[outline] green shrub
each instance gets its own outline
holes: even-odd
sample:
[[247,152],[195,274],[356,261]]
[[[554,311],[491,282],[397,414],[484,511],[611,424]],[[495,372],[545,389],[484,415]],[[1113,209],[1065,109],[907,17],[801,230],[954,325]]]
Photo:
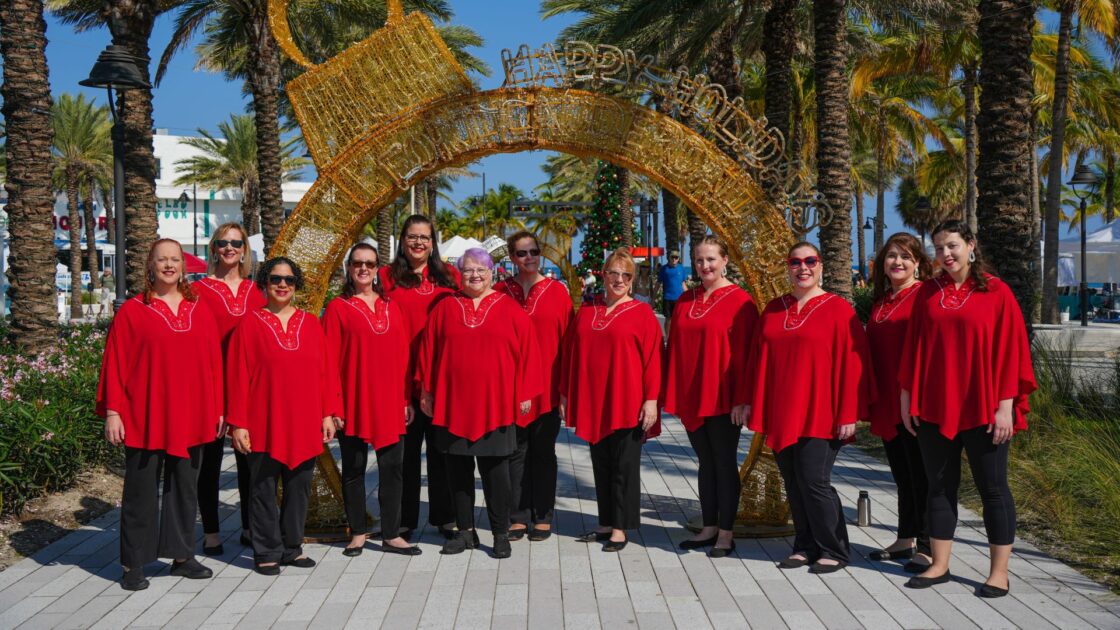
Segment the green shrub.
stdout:
[[872,296],[874,291],[869,287],[853,287],[852,294],[852,303],[855,310],[861,321],[866,324],[870,317],[872,308],[874,301]]
[[[105,334],[103,327],[85,325],[61,329],[57,345],[33,357],[21,356],[14,348],[0,340],[0,513],[19,513],[28,500],[45,493],[64,489],[72,485],[81,473],[90,468],[120,458],[120,451],[111,447],[103,438],[103,421],[93,413]],[[0,339],[6,338],[6,330],[0,329]]]

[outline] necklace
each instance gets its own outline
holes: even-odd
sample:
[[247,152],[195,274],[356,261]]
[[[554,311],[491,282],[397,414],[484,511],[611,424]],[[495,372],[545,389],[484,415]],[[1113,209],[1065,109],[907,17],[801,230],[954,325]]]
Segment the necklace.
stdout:
[[785,317],[783,323],[784,330],[793,330],[801,327],[809,318],[814,311],[834,296],[829,293],[825,293],[809,300],[798,312],[791,314],[791,307],[796,307],[798,301],[790,295],[784,295],[782,298],[785,309]]

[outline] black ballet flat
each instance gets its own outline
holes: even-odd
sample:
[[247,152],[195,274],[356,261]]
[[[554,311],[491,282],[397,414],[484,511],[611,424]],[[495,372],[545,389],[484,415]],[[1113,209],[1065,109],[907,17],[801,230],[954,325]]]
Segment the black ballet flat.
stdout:
[[281,571],[279,564],[273,564],[265,565],[257,564],[253,567],[256,573],[267,576],[274,576],[279,575]]
[[987,598],[991,599],[1003,597],[1009,595],[1009,588],[1002,588],[985,583],[978,590],[978,596],[982,598]]
[[847,564],[846,562],[839,562],[836,564],[823,564],[818,561],[811,566],[808,573],[817,574],[827,574],[834,573],[846,568]]
[[711,546],[715,544],[717,540],[718,536],[713,536],[709,538],[700,540],[685,540],[679,543],[678,547],[683,550],[693,550]]
[[587,543],[608,541],[610,537],[610,532],[599,532],[592,530],[574,539],[578,542]]
[[721,558],[729,556],[733,554],[736,548],[735,542],[733,540],[728,548],[714,547],[707,552],[708,558]]
[[281,560],[279,564],[285,566],[293,566],[299,568],[311,568],[316,566],[316,561],[306,556],[304,557],[296,558],[288,560]]
[[882,561],[906,559],[914,558],[915,550],[912,546],[911,548],[896,551],[878,550],[874,551],[869,554],[869,558],[876,561]]
[[500,559],[510,558],[512,554],[512,548],[510,544],[510,536],[503,534],[495,534],[492,548],[494,557]]
[[342,550],[342,555],[349,557],[355,557],[360,556],[363,552],[364,546],[359,546],[357,547],[347,547]]
[[928,564],[921,563],[910,561],[903,566],[903,570],[908,573],[921,573],[928,569],[930,565]]
[[149,581],[145,578],[142,567],[138,567],[126,571],[122,577],[121,584],[122,589],[128,591],[138,591],[147,589],[149,586]]
[[221,556],[224,552],[224,546],[220,543],[215,546],[203,546],[203,551],[204,555],[209,556]]
[[169,573],[174,576],[190,579],[207,579],[211,578],[213,574],[212,570],[198,562],[195,558],[191,558],[181,562],[177,561],[173,561]]
[[626,547],[628,543],[628,539],[624,539],[623,541],[613,541],[609,540],[609,534],[608,539],[606,543],[603,548],[603,552],[620,552]]
[[541,542],[546,540],[551,537],[552,533],[551,529],[544,529],[532,528],[528,534],[528,539],[532,542]]
[[951,580],[950,572],[948,570],[940,576],[930,578],[917,576],[912,577],[904,584],[907,588],[916,589],[925,589],[937,585],[947,583]]
[[406,556],[414,556],[421,555],[422,551],[419,547],[415,546],[398,547],[383,543],[381,546],[381,550],[386,553],[396,554]]
[[778,568],[786,570],[798,569],[806,566],[810,564],[810,561],[806,558],[804,559],[791,556],[777,563]]
[[518,541],[522,539],[526,536],[527,532],[527,528],[522,528],[518,529],[510,529],[508,533],[508,541]]

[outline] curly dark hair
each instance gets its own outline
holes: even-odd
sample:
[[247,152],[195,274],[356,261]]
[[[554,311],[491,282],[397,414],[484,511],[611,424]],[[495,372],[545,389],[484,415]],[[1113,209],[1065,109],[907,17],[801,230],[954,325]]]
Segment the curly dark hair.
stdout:
[[255,282],[262,291],[267,291],[269,277],[277,265],[284,264],[288,265],[292,269],[292,274],[295,278],[295,290],[303,289],[304,281],[301,269],[296,263],[289,258],[284,256],[280,256],[265,261],[259,268]]

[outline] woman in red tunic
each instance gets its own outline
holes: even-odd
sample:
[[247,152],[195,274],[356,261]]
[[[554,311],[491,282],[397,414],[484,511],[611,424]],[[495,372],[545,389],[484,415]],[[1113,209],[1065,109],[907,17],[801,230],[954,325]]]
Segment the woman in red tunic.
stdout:
[[[222,342],[223,359],[225,357],[233,330],[246,314],[265,305],[264,295],[251,280],[251,256],[244,228],[239,223],[226,223],[217,228],[209,244],[209,276],[192,284],[192,288],[214,317]],[[203,551],[207,555],[222,555],[224,551],[219,530],[218,505],[219,481],[225,444],[225,434],[204,446],[198,482],[198,500],[204,535]],[[251,546],[249,534],[250,474],[245,456],[235,450],[235,456],[242,528],[241,545]]]
[[726,278],[728,252],[723,240],[709,235],[693,246],[692,261],[702,285],[682,294],[678,301],[669,337],[664,398],[665,410],[680,417],[688,432],[689,439],[698,459],[698,489],[704,527],[692,538],[679,544],[685,550],[713,546],[710,557],[726,557],[735,548],[732,531],[739,504],[740,484],[738,465],[738,447],[751,381],[748,350],[758,318],[758,310],[751,296]]
[[[351,249],[346,263],[347,279],[341,296],[328,303],[323,320],[328,349],[337,368],[342,386],[343,415],[335,420],[341,453],[343,497],[352,538],[343,554],[349,556],[360,556],[366,540],[366,502],[365,479],[369,446],[374,448],[378,465],[378,498],[383,532],[399,532],[403,465],[403,437],[413,412],[407,393],[410,382],[408,367],[409,330],[399,307],[385,298],[377,280],[378,256],[375,248],[366,243],[359,243]],[[419,555],[421,550],[399,537],[385,536],[382,541],[382,551],[406,555]]]
[[[228,353],[226,422],[230,425],[234,448],[246,455],[251,471],[252,501],[250,512],[250,527],[256,571],[265,575],[278,575],[281,564],[307,568],[316,564],[302,553],[302,543],[315,460],[335,432],[334,417],[342,415],[338,368],[330,363],[322,329],[312,314],[296,308],[291,302],[303,283],[299,267],[288,258],[278,257],[265,262],[258,271],[257,284],[267,292],[267,305],[245,317],[232,334]],[[277,513],[277,486],[283,480],[283,500]]]
[[436,305],[424,335],[418,366],[422,386],[421,407],[433,420],[436,447],[445,455],[447,481],[453,495],[458,533],[443,546],[442,554],[456,554],[480,545],[474,527],[474,467],[477,460],[494,541],[493,556],[504,559],[512,554],[508,534],[511,491],[508,461],[517,446],[515,422],[530,412],[532,400],[541,393],[540,361],[532,322],[516,302],[491,288],[493,263],[485,249],[468,249],[457,262],[464,281],[462,291]]
[[820,287],[823,264],[818,248],[802,241],[789,250],[788,265],[791,292],[771,301],[762,313],[752,350],[752,370],[756,379],[749,415],[749,428],[765,434],[767,443],[774,452],[784,483],[795,528],[793,552],[778,565],[786,570],[811,564],[812,573],[831,573],[846,567],[849,557],[848,536],[839,495],[831,484],[831,472],[841,446],[853,438],[857,420],[868,419],[873,390],[865,332],[853,308],[844,300]]
[[1008,565],[1016,528],[1015,508],[1007,480],[1009,443],[1015,432],[1027,429],[1028,396],[1036,387],[1025,324],[1019,305],[1007,284],[986,272],[974,235],[965,223],[950,220],[934,229],[933,240],[941,274],[922,286],[915,297],[911,324],[899,369],[902,423],[910,433],[917,436],[928,481],[928,524],[932,550],[932,562],[926,571],[906,582],[910,588],[924,588],[950,581],[949,563],[956,524],[962,450],[967,452],[972,475],[981,497],[990,553],[990,575],[977,594],[989,598],[1006,596],[1009,588]]
[[[401,229],[396,255],[392,263],[379,269],[379,279],[385,295],[399,306],[411,332],[409,374],[414,375],[422,336],[430,314],[437,303],[455,292],[459,285],[459,275],[455,269],[443,263],[438,250],[435,227],[430,219],[422,215],[412,215],[406,219]],[[419,409],[420,386],[414,382],[409,393],[414,409],[414,420],[408,426],[405,443],[401,524],[401,536],[408,540],[419,522],[421,473],[421,446],[426,443],[428,493],[428,522],[448,538],[454,535],[455,516],[442,455],[433,445],[435,436],[430,416]]]
[[542,541],[550,536],[557,481],[557,464],[555,445],[561,423],[558,411],[559,394],[560,344],[573,316],[572,302],[565,286],[559,282],[545,277],[540,273],[541,251],[537,236],[522,230],[507,238],[507,251],[518,271],[516,275],[498,283],[495,289],[511,297],[522,307],[533,323],[541,361],[542,391],[534,400],[530,413],[520,417],[517,423],[517,449],[510,459],[511,484],[515,501],[511,514],[510,540],[519,540],[531,524],[533,529],[527,533],[531,541]]
[[566,336],[561,375],[561,411],[578,436],[589,442],[597,499],[599,527],[578,538],[579,542],[605,542],[604,551],[620,551],[628,544],[626,531],[640,526],[640,467],[641,445],[645,439],[660,434],[660,413],[658,402],[662,372],[662,330],[650,306],[634,299],[630,294],[636,269],[634,260],[625,248],[619,248],[608,257],[602,269],[606,293],[582,305]]
[[[143,293],[125,302],[113,319],[105,348],[97,397],[97,413],[105,418],[105,436],[111,444],[125,446],[125,471],[121,510],[120,556],[124,571],[122,586],[125,590],[141,590],[149,587],[142,568],[159,557],[174,558],[170,574],[191,578],[209,578],[213,573],[194,559],[193,550],[197,476],[203,446],[225,431],[221,421],[223,402],[221,346],[217,329],[205,305],[198,301],[186,280],[184,258],[179,242],[163,238],[154,243],[148,254],[146,284]],[[162,509],[159,494],[163,487]]]
[[882,439],[890,468],[897,488],[898,514],[897,540],[885,549],[872,552],[870,557],[876,561],[917,558],[904,566],[911,572],[923,572],[929,563],[930,546],[926,523],[926,501],[927,483],[917,439],[903,428],[899,412],[900,390],[898,383],[899,363],[908,330],[916,294],[922,283],[921,278],[929,279],[932,275],[932,268],[919,240],[910,234],[898,233],[891,236],[875,258],[872,274],[874,305],[866,328],[868,337],[877,396],[871,406],[871,432]]

